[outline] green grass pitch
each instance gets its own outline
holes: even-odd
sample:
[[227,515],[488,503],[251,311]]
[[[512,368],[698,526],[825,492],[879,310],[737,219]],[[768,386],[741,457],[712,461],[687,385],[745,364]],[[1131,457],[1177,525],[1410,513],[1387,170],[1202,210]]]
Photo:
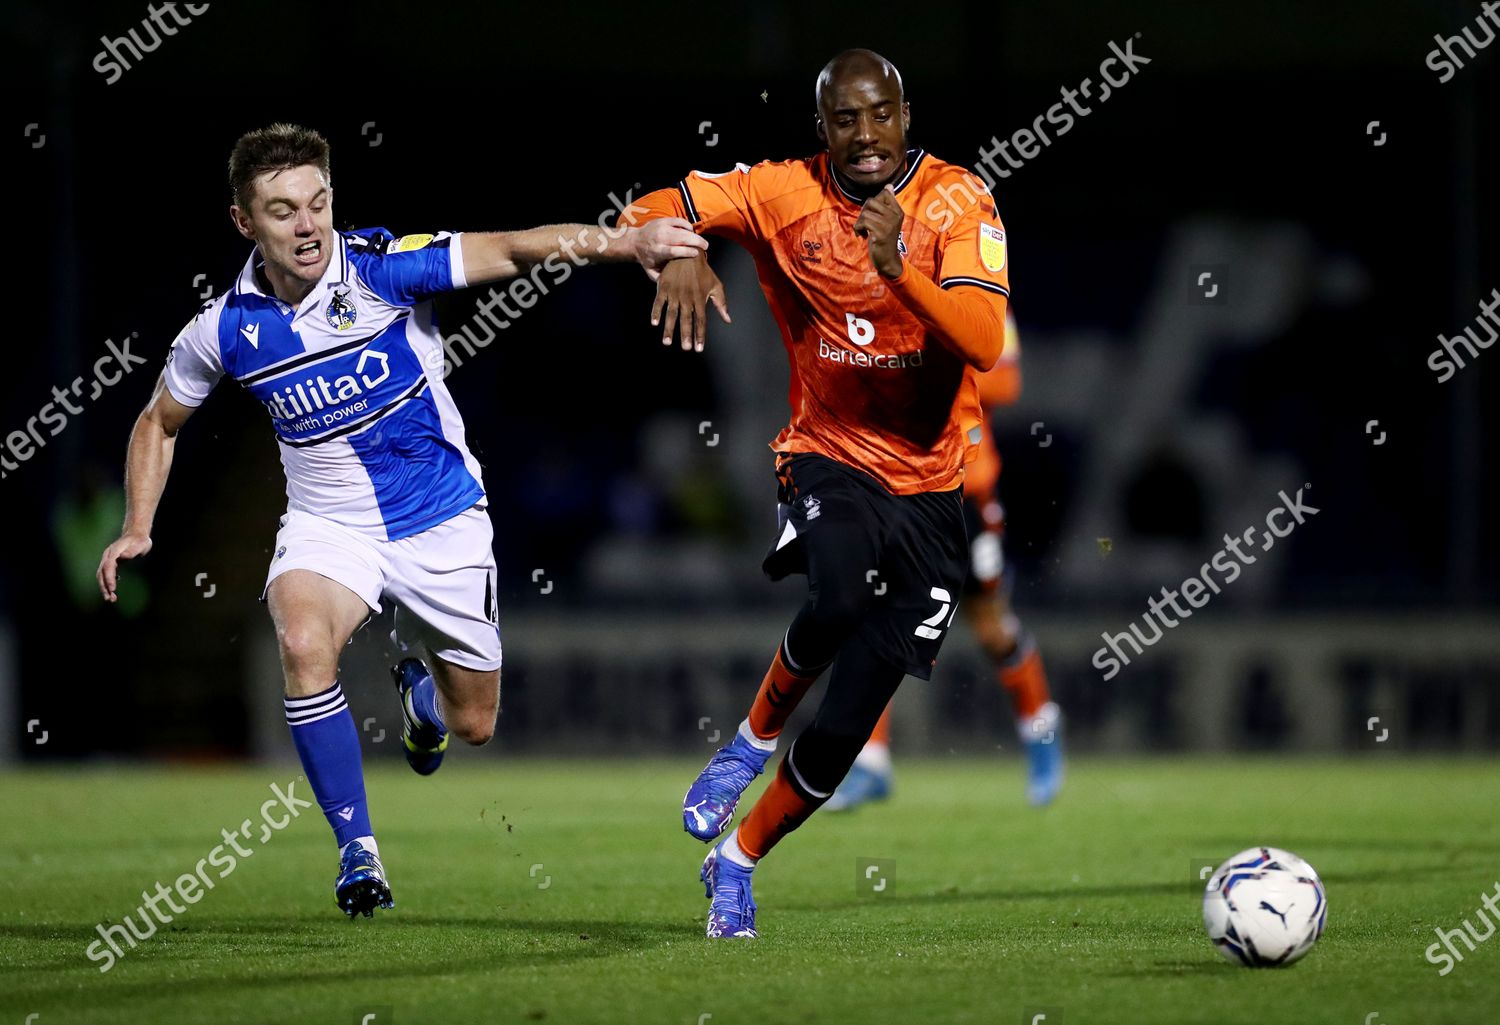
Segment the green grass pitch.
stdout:
[[[221,842],[219,831],[258,817],[271,785],[297,779],[297,767],[32,770],[0,777],[0,1025],[171,1022],[417,1025],[477,1022],[650,1022],[704,1025],[777,1022],[1224,1025],[1474,1025],[1500,1014],[1500,939],[1481,944],[1445,977],[1423,957],[1437,927],[1458,929],[1500,879],[1497,767],[1490,761],[1229,759],[1076,760],[1059,804],[1043,812],[1024,807],[1016,760],[904,760],[891,801],[843,816],[821,814],[782,844],[756,873],[761,940],[708,942],[702,934],[706,904],[696,875],[705,848],[680,830],[679,801],[699,762],[555,762],[459,755],[429,780],[386,763],[370,772],[372,810],[398,907],[351,924],[332,905],[335,849],[316,807],[259,842],[231,873],[104,973],[84,956],[98,923],[119,922],[159,880],[169,886]],[[1289,969],[1249,971],[1222,960],[1203,935],[1194,866],[1263,842],[1295,850],[1319,868],[1330,894],[1328,931],[1309,957]]]

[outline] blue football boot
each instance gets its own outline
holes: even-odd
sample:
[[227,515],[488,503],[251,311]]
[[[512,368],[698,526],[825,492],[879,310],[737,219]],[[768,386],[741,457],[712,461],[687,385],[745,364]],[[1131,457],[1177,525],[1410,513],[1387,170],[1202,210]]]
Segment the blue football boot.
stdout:
[[413,700],[413,691],[426,678],[428,687],[435,685],[425,664],[419,658],[405,658],[391,670],[401,701],[403,720],[402,740],[406,759],[414,771],[425,776],[435,772],[442,762],[449,740],[449,734],[447,730],[425,720],[418,715]]
[[718,845],[705,858],[700,874],[707,896],[711,901],[708,917],[706,934],[708,938],[757,938],[755,919],[757,908],[752,896],[751,879],[753,872],[721,856]]
[[390,909],[394,907],[394,901],[379,858],[356,840],[348,843],[342,851],[340,862],[340,873],[335,883],[337,905],[352,919],[360,914],[372,918],[376,907]]
[[1028,769],[1026,787],[1026,799],[1032,806],[1041,807],[1050,804],[1060,791],[1064,776],[1061,712],[1055,702],[1047,702],[1032,719],[1018,723],[1018,732],[1027,753]]
[[880,772],[861,765],[856,762],[823,807],[825,811],[838,812],[847,811],[865,803],[883,800],[889,797],[892,790],[892,773]]
[[721,834],[732,819],[740,796],[763,770],[772,752],[757,748],[737,732],[730,744],[718,750],[685,795],[683,803],[683,820],[685,831],[705,842],[710,842]]

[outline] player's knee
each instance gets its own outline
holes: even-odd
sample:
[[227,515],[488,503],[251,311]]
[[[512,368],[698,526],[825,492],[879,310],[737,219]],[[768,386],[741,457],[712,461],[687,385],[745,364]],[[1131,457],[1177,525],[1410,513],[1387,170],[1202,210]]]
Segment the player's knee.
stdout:
[[1018,625],[1013,616],[991,615],[982,615],[975,618],[973,623],[978,641],[992,660],[1003,661],[1016,652],[1020,639]]
[[1017,639],[999,628],[980,634],[979,641],[992,661],[1004,661],[1012,656],[1017,649]]
[[[326,631],[307,625],[296,624],[284,628],[278,637],[283,666],[290,681],[316,676],[328,675],[336,672],[337,653]],[[329,680],[320,680],[323,687],[332,683],[331,675]],[[308,681],[315,684],[320,682],[315,679]]]
[[493,714],[477,713],[466,713],[455,717],[456,721],[448,724],[450,731],[461,740],[473,746],[482,746],[492,738],[495,731],[495,718]]

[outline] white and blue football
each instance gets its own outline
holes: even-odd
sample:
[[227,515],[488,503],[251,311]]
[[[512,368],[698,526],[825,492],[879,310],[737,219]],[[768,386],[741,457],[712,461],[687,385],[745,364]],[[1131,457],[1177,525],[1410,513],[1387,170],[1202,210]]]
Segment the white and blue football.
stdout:
[[1232,962],[1251,967],[1284,966],[1299,960],[1314,946],[1325,927],[1328,903],[1323,883],[1311,865],[1292,853],[1273,847],[1256,847],[1240,852],[1220,866],[1208,882],[1204,897],[1203,913],[1206,930],[1218,951]]

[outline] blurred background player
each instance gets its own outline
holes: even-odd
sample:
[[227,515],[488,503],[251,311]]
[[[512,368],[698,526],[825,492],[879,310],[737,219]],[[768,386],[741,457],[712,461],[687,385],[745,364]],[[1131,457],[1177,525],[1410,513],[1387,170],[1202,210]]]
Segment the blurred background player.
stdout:
[[174,342],[159,383],[131,433],[126,464],[126,514],[121,536],[104,551],[96,576],[105,600],[117,601],[117,563],[150,552],[152,523],[169,473],[177,432],[227,373],[267,408],[278,440],[289,494],[265,588],[285,676],[285,715],[304,773],[340,847],[335,902],[350,917],[393,906],[367,807],[359,735],[338,680],[339,655],[351,636],[388,600],[395,603],[429,651],[432,671],[418,658],[405,659],[393,671],[402,702],[407,760],[419,774],[436,770],[452,732],[476,746],[491,738],[498,710],[501,659],[493,536],[479,465],[466,446],[464,426],[442,379],[444,351],[427,299],[444,292],[511,277],[565,252],[573,262],[639,260],[652,272],[668,257],[706,248],[684,222],[663,222],[642,231],[563,225],[517,232],[390,236],[384,229],[334,231],[328,143],[317,132],[279,123],[240,137],[230,158],[231,219],[254,247],[234,287],[203,306]]
[[[995,408],[1016,402],[1021,390],[1020,338],[1013,314],[1007,314],[1005,344],[999,363],[977,378],[984,417],[978,457],[965,468],[964,509],[970,540],[970,565],[961,608],[1010,698],[1019,739],[1027,754],[1026,799],[1035,806],[1049,805],[1061,788],[1063,773],[1060,709],[1051,699],[1045,672],[1035,639],[1021,624],[1010,605],[1013,576],[1006,571],[1003,555],[1004,512],[997,492],[1002,461],[993,434],[992,418]],[[829,811],[844,811],[891,794],[893,767],[890,751],[891,705],[887,707],[847,776],[823,808]]]
[[[826,669],[830,679],[812,724],[798,736],[748,816],[705,859],[701,873],[710,903],[708,937],[756,937],[751,871],[778,841],[812,815],[835,791],[906,673],[927,679],[950,626],[969,560],[960,489],[983,421],[974,371],[988,371],[1002,354],[1009,287],[1003,230],[989,192],[977,177],[907,145],[910,112],[896,68],[869,50],[849,50],[832,59],[816,80],[817,129],[828,150],[808,159],[743,166],[722,175],[691,174],[677,187],[641,199],[654,216],[686,215],[704,232],[735,240],[750,251],[791,360],[791,422],[773,442],[780,489],[778,536],[762,567],[772,579],[805,572],[809,596],[782,640],[746,719],[689,788],[683,802],[683,828],[708,843],[722,835],[745,788],[762,772],[793,709]],[[653,321],[665,314],[664,342],[702,347],[708,301],[727,319],[722,286],[703,258],[672,260],[660,275]]]

